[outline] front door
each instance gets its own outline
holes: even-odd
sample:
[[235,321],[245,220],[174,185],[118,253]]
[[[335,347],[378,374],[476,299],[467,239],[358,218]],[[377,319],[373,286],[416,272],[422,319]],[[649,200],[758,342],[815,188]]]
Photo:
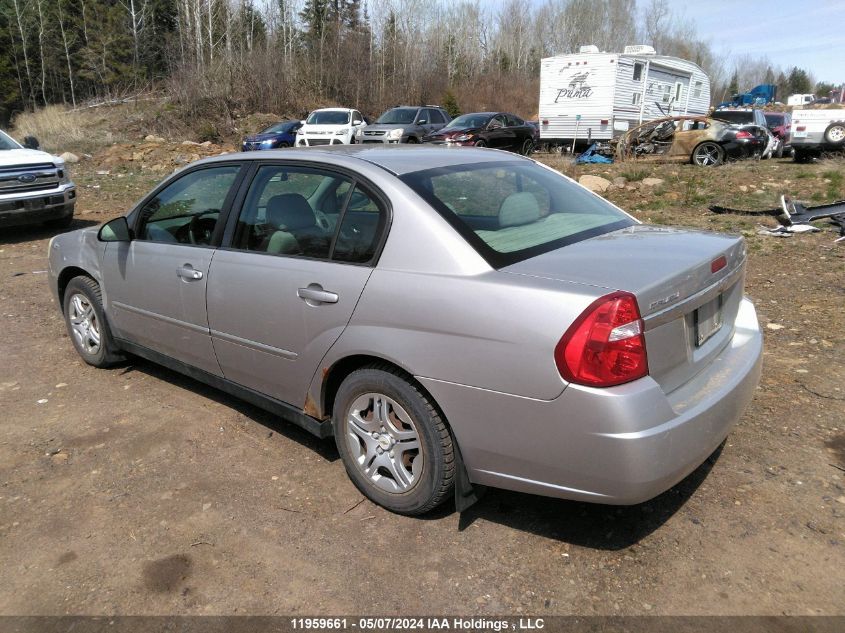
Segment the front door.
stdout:
[[213,345],[225,378],[303,409],[305,394],[320,361],[345,328],[372,270],[371,266],[386,225],[386,211],[371,194],[347,176],[320,169],[288,165],[270,164],[259,167],[247,192],[239,217],[230,224],[231,239],[217,252],[211,265],[208,289],[208,315]]
[[206,289],[210,265],[214,254],[213,237],[219,230],[218,221],[232,194],[241,166],[229,164],[194,170],[167,184],[146,202],[135,217],[135,239],[127,243],[108,243],[102,263],[107,309],[115,335],[217,375],[221,374],[211,342],[206,312]]

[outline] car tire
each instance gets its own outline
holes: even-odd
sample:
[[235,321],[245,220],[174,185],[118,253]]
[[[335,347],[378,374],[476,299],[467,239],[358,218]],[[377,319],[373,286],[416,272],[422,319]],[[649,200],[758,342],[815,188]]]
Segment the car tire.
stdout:
[[407,140],[407,144],[418,144],[420,141],[415,137],[414,136],[410,136]]
[[450,431],[435,404],[410,378],[389,365],[375,365],[354,371],[342,383],[336,395],[332,422],[337,447],[349,477],[362,494],[392,512],[405,515],[418,515],[428,512],[446,500],[453,492],[455,473],[455,450]]
[[520,154],[524,156],[530,156],[534,151],[534,142],[530,139],[526,139],[521,147]]
[[783,158],[784,152],[784,146],[783,142],[779,142],[778,145],[777,149],[775,153],[775,157],[779,159]]
[[725,153],[723,148],[715,142],[709,141],[705,141],[694,148],[690,160],[692,164],[700,166],[716,166],[722,164],[725,158]]
[[477,140],[474,146],[478,148],[484,148],[487,146],[485,142],[482,140]]
[[281,142],[278,146],[278,148],[289,148],[290,146],[290,144],[286,142]]
[[837,146],[845,144],[845,122],[837,121],[828,126],[824,133],[824,138],[825,142],[831,145]]
[[793,149],[793,162],[801,164],[811,162],[812,158],[812,153],[794,148]]
[[69,336],[78,353],[87,364],[100,368],[109,367],[121,361],[123,357],[113,340],[104,312],[100,287],[94,280],[86,276],[77,276],[70,280],[65,289],[63,303],[65,322]]

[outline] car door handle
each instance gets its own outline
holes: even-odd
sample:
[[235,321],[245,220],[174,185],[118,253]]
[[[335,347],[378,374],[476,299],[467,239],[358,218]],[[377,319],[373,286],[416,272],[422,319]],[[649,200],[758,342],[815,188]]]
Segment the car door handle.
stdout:
[[339,298],[337,294],[323,289],[322,287],[316,284],[312,284],[305,288],[299,288],[296,295],[307,302],[324,303],[337,303]]
[[186,264],[181,267],[177,269],[178,276],[187,281],[193,281],[202,279],[203,275],[202,271],[197,270],[193,268],[190,264]]

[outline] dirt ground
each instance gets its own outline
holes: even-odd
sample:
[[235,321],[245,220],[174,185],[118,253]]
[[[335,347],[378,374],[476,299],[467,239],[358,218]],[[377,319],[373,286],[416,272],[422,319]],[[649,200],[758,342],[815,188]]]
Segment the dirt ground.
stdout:
[[[548,158],[571,175],[627,176],[630,185],[604,194],[645,221],[742,232],[749,241],[750,257],[747,292],[755,301],[766,338],[764,375],[755,399],[722,450],[685,481],[649,503],[622,509],[493,491],[462,517],[448,507],[422,519],[395,516],[364,500],[347,479],[332,440],[319,441],[261,411],[172,372],[138,360],[107,372],[86,366],[76,355],[46,285],[46,250],[50,232],[41,228],[6,230],[0,235],[0,542],[0,614],[754,614],[845,614],[845,244],[834,244],[836,233],[822,222],[823,232],[784,239],[756,235],[757,225],[773,220],[708,214],[707,203],[763,208],[773,206],[783,189],[811,202],[845,198],[843,162],[795,165],[786,160],[738,164],[711,169],[666,165],[570,166]],[[97,155],[73,169],[80,193],[75,230],[122,214],[163,175],[134,161],[106,165]],[[664,178],[663,184],[644,186],[643,177]]]

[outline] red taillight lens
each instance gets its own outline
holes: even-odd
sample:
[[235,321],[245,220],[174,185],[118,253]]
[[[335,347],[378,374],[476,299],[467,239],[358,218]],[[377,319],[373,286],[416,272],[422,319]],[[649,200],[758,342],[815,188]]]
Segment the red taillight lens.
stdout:
[[721,256],[711,262],[711,273],[716,273],[727,265],[727,260],[725,256]]
[[751,133],[746,131],[741,130],[737,132],[736,133],[735,137],[738,139],[752,138],[752,134]]
[[806,126],[797,126],[796,129],[796,131],[806,131]]
[[632,381],[648,375],[648,367],[643,326],[636,299],[632,294],[624,292],[616,292],[599,299],[589,306],[570,327],[557,344],[554,354],[556,364],[561,375],[567,381],[594,387],[607,387]]

